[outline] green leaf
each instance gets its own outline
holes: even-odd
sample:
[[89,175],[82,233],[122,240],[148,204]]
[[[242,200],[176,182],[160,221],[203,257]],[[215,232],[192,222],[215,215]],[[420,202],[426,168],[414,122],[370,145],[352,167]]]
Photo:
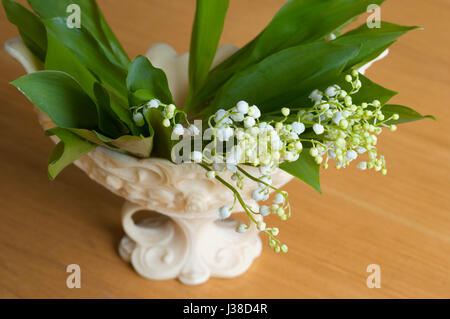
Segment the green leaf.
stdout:
[[334,41],[335,43],[343,45],[361,44],[361,49],[357,56],[352,59],[349,63],[349,66],[353,66],[367,63],[378,56],[383,51],[388,47],[395,42],[396,39],[407,32],[419,28],[415,26],[403,26],[386,22],[381,22],[381,28],[370,28],[365,24],[364,24],[357,28],[346,33]]
[[153,144],[154,136],[147,137],[139,136],[134,136],[124,135],[110,143],[111,145],[127,152],[128,153],[138,157],[146,158],[150,157],[150,155],[153,149]]
[[271,111],[285,105],[294,100],[304,88],[314,87],[319,83],[327,82],[328,78],[335,78],[342,70],[350,59],[358,53],[359,46],[342,46],[327,42],[317,42],[290,48],[272,55],[261,62],[233,76],[219,92],[209,108],[205,112],[212,112],[221,107],[228,108],[234,105],[240,100],[245,100],[250,103],[258,105],[262,111]]
[[137,157],[144,158],[148,158],[153,150],[153,142],[154,136],[147,137],[141,136],[123,135],[116,139],[110,138],[96,131],[85,130],[81,129],[70,129],[70,131],[84,139],[96,144],[112,150]]
[[195,98],[194,106],[201,104],[213,97],[218,88],[237,72],[263,60],[270,55],[285,49],[305,43],[321,40],[349,20],[365,12],[369,4],[381,4],[384,0],[312,0],[289,0],[278,12],[267,27],[253,40],[211,71],[204,87]]
[[66,22],[64,18],[53,18],[44,21],[48,33],[59,40],[66,48],[70,50],[75,57],[98,79],[109,89],[113,91],[120,99],[126,102],[127,92],[125,85],[126,74],[126,70],[111,62],[107,57],[97,41],[89,32],[88,30],[83,28],[79,29],[75,28],[71,29],[67,27]]
[[300,155],[299,159],[294,162],[286,162],[282,163],[279,167],[290,174],[298,178],[314,188],[321,194],[320,179],[320,165],[316,164],[315,160],[309,153],[309,149],[305,148]]
[[336,37],[338,37],[343,33],[344,29],[350,25],[358,19],[358,16],[355,16],[347,21],[336,29],[332,31],[332,34]]
[[109,148],[111,146],[107,143],[109,143],[115,139],[106,136],[95,130],[80,129],[72,128],[68,129],[68,130],[82,138],[88,141],[97,145]]
[[399,114],[399,120],[391,120],[385,123],[389,125],[394,124],[400,124],[425,119],[431,119],[436,120],[435,116],[429,115],[422,115],[414,110],[408,107],[399,105],[387,104],[382,107],[382,112],[385,116],[385,118],[388,118],[394,114]]
[[67,13],[67,7],[72,4],[76,4],[80,6],[81,18],[81,28],[87,30],[97,41],[111,62],[126,69],[130,61],[130,60],[105,20],[95,0],[28,0],[31,7],[40,15],[42,19],[63,18],[68,17],[70,13]]
[[80,85],[87,94],[93,99],[95,98],[94,91],[94,83],[98,81],[94,76],[76,57],[70,50],[55,37],[48,33],[48,45],[47,54],[45,62],[45,69],[64,72],[72,76]]
[[146,56],[138,56],[130,65],[127,78],[126,79],[126,84],[129,92],[133,93],[139,90],[145,90],[154,98],[158,99],[164,103],[169,104],[174,102],[169,88],[166,76],[163,70],[154,67],[150,62]]
[[141,105],[149,101],[154,98],[155,98],[155,95],[149,92],[148,90],[144,89],[139,89],[137,90],[129,93],[129,104],[134,106]]
[[189,92],[187,102],[185,108],[189,111],[190,100],[193,96],[202,87],[205,82],[216,53],[220,38],[222,32],[229,3],[229,0],[218,0],[214,1],[208,0],[197,0],[196,12],[195,17],[191,40],[189,60]]
[[69,130],[58,127],[46,131],[46,135],[50,136],[55,135],[59,137],[61,141],[55,147],[49,158],[48,173],[50,178],[53,179],[66,167],[82,156],[94,149],[96,145],[89,142],[73,133]]
[[98,117],[98,126],[100,130],[112,138],[117,138],[120,136],[128,133],[128,131],[124,124],[122,123],[114,112],[111,107],[111,102],[110,97],[108,91],[104,88],[97,82],[94,85],[94,93],[96,98],[96,102]]
[[[97,99],[96,95],[94,91],[94,86],[98,84],[98,80],[63,43],[49,33],[48,38],[48,49],[45,64],[45,68],[48,70],[55,70],[64,72],[74,77],[83,89],[93,100]],[[117,122],[114,126],[121,127],[119,131],[125,134],[128,134],[130,130],[134,133],[138,133],[134,123],[131,117],[131,113],[126,104],[118,98],[111,96],[110,106],[108,106],[113,112],[115,118],[119,118],[129,129],[125,129],[123,125]],[[111,91],[107,93],[113,95],[114,93]]]
[[126,124],[126,125],[133,135],[139,135],[139,130],[134,122],[132,118],[132,113],[129,108],[128,104],[124,103],[121,99],[119,99],[110,91],[109,91],[111,99],[111,102],[110,107],[121,121]]
[[33,54],[43,62],[45,60],[47,43],[46,31],[44,26],[38,17],[20,4],[10,0],[1,0],[9,21],[18,27],[19,32],[24,43]]
[[[375,100],[379,100],[382,105],[386,104],[392,97],[398,94],[398,92],[388,89],[374,82],[365,76],[359,73],[359,79],[361,82],[362,87],[358,92],[351,96],[354,104],[360,104],[365,102],[369,103]],[[341,76],[334,81],[328,83],[327,86],[320,87],[318,88],[323,90],[330,85],[337,84],[345,90],[350,91],[352,86]]]
[[[375,100],[379,100],[382,105],[386,104],[390,99],[398,93],[398,92],[390,90],[372,81],[365,76],[361,74],[359,76],[362,86],[360,90],[356,94],[352,95],[353,102],[356,104],[360,104],[364,102],[370,103]],[[343,88],[345,83],[341,82]]]
[[35,106],[48,115],[55,124],[64,128],[73,128],[96,129],[98,120],[96,108],[95,104],[70,75],[59,71],[39,71],[24,76],[11,83],[20,90]]
[[152,154],[153,157],[165,158],[169,160],[171,159],[171,152],[172,148],[177,141],[172,140],[172,127],[165,127],[162,125],[163,117],[160,111],[156,109],[150,109],[147,113],[145,118],[149,126],[154,132],[154,151]]
[[[153,150],[152,156],[170,159],[171,150],[175,142],[171,140],[172,132],[172,128],[163,126],[162,121],[164,119],[159,109],[149,109],[144,115],[146,123],[141,129],[148,129],[148,133],[152,143],[152,147],[151,152]],[[130,101],[135,105],[140,105],[149,100],[155,96],[144,89],[139,89],[133,93],[130,93]],[[135,150],[126,149],[130,152],[135,152]],[[119,147],[125,147],[122,143]],[[114,142],[112,146],[117,146]],[[112,142],[110,141],[102,140],[106,142]],[[146,140],[150,142],[150,139]]]
[[[167,79],[165,74],[161,69],[153,67],[148,58],[139,55],[130,65],[126,82],[129,93],[129,101],[130,105],[140,105],[153,98],[155,98],[166,104],[173,103],[172,95],[169,89]],[[155,150],[159,151],[159,155],[164,157],[169,158],[170,154],[170,149],[168,150],[171,144],[169,129],[162,126],[161,123],[163,119],[159,111],[154,112],[152,111],[147,113],[146,120],[148,130],[150,136],[156,135],[155,146]]]

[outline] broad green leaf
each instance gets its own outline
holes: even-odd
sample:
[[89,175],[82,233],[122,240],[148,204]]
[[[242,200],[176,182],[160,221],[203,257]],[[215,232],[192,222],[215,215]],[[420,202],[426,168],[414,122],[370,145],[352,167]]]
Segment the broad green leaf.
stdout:
[[337,44],[346,45],[361,44],[361,49],[357,56],[350,61],[349,62],[349,66],[353,66],[366,63],[373,59],[377,56],[389,46],[399,37],[407,32],[419,28],[414,26],[403,26],[381,21],[381,28],[370,28],[365,24],[364,24],[357,28],[346,33],[333,41]]
[[[375,58],[395,41],[396,38],[408,31],[417,28],[401,26],[385,22],[382,22],[382,28],[378,29],[369,29],[364,25],[345,34],[332,42],[341,45],[354,45],[361,44],[361,48],[358,54],[347,63],[346,69],[349,73],[351,69],[364,64]],[[356,95],[352,96],[355,103],[370,102],[377,98],[383,104],[390,100],[397,93],[393,91],[384,88],[368,79],[368,78],[360,74],[360,79],[362,83],[362,89]],[[317,88],[323,90],[330,85],[337,84],[346,89],[350,89],[350,85],[343,80],[343,75],[339,74],[334,78],[329,78],[315,87],[311,86],[304,86],[303,91],[298,91],[298,97],[290,103],[298,107],[306,105],[309,106],[311,102],[308,98],[310,92]]]
[[113,139],[106,136],[95,130],[80,129],[72,128],[71,128],[67,130],[69,130],[73,133],[86,140],[97,145],[105,147],[109,147],[108,143],[112,141],[113,141]]
[[47,20],[43,20],[49,34],[57,39],[68,48],[77,59],[98,79],[109,89],[113,91],[121,100],[126,101],[127,93],[125,85],[126,71],[109,60],[95,38],[90,34],[88,30],[83,28],[79,29],[75,28],[71,29],[67,27],[66,22],[64,18],[54,18]]
[[48,172],[50,178],[53,179],[66,167],[82,156],[94,149],[96,145],[89,142],[73,133],[69,130],[57,127],[46,131],[46,135],[50,136],[55,135],[59,137],[61,141],[56,145],[51,154],[49,159]]
[[188,113],[190,104],[190,100],[193,96],[204,84],[216,53],[220,38],[222,32],[229,3],[229,0],[218,0],[214,1],[208,0],[197,0],[196,13],[192,32],[189,56],[189,92],[185,109]]
[[320,179],[320,165],[317,164],[314,159],[309,153],[309,149],[305,148],[300,155],[299,159],[294,162],[286,162],[282,163],[279,167],[293,176],[298,178],[314,188],[321,194]]
[[138,157],[146,158],[150,157],[150,155],[153,149],[153,144],[154,136],[147,137],[139,136],[134,136],[124,135],[110,143],[111,145],[127,152],[128,153]]
[[39,71],[24,76],[11,83],[20,90],[35,106],[48,115],[55,124],[64,128],[74,128],[95,129],[97,126],[98,118],[95,104],[70,75],[59,71]]
[[94,85],[94,92],[96,100],[97,111],[98,115],[98,126],[102,132],[112,138],[117,138],[123,135],[128,133],[128,131],[124,124],[122,123],[114,112],[111,107],[111,102],[110,97],[108,91],[101,86],[97,81]]
[[24,43],[33,54],[43,62],[45,60],[47,43],[46,31],[44,26],[38,17],[20,4],[10,0],[2,0],[2,3],[7,15],[9,21],[18,27],[19,32]]
[[154,98],[156,98],[154,94],[145,89],[139,89],[137,90],[129,93],[129,104],[134,106],[141,105],[145,103]]
[[65,18],[69,16],[67,12],[67,7],[72,4],[76,4],[80,7],[81,17],[81,28],[85,29],[96,39],[108,58],[111,62],[126,69],[130,61],[127,55],[114,35],[103,16],[95,0],[28,0],[31,7],[40,15],[42,19],[50,19],[58,17]]
[[45,69],[64,72],[72,76],[80,85],[87,94],[93,99],[95,98],[94,91],[94,83],[98,81],[94,76],[75,56],[69,49],[56,38],[50,34],[48,34],[48,45],[47,54],[45,62]]
[[[334,37],[338,37],[343,33],[344,29],[350,25],[358,19],[358,16],[356,16],[347,21],[336,29],[332,31],[332,33]],[[328,40],[332,39],[329,36]],[[330,35],[331,37],[331,34]]]
[[422,115],[414,110],[408,107],[399,105],[387,104],[380,109],[387,119],[394,114],[399,114],[399,120],[391,120],[385,123],[389,125],[392,124],[400,124],[425,119],[431,119],[436,120],[435,116],[429,115]]
[[[128,75],[126,81],[129,94],[129,101],[130,105],[140,105],[153,98],[155,98],[167,104],[173,103],[172,95],[169,89],[167,79],[165,73],[160,69],[154,67],[146,57],[142,56],[138,56],[130,65]],[[149,136],[157,135],[156,136],[155,144],[164,151],[161,153],[166,154],[166,146],[170,146],[170,139],[166,139],[168,128],[163,127],[158,121],[147,118],[145,127],[148,129]],[[158,111],[157,114],[151,116],[151,117],[158,116],[158,120],[163,121]],[[157,125],[156,130],[153,126],[153,124]],[[153,115],[153,112],[148,113]]]
[[146,90],[153,97],[167,104],[173,103],[172,95],[169,89],[166,76],[163,70],[154,67],[150,62],[147,57],[142,56],[138,56],[130,65],[127,78],[126,79],[126,84],[129,92],[133,93],[139,90]]
[[153,150],[153,136],[148,137],[140,136],[124,135],[116,139],[110,138],[96,131],[87,130],[79,129],[70,129],[70,131],[84,139],[96,144],[115,151],[131,155],[142,158],[148,158]]
[[253,40],[210,72],[205,86],[197,95],[193,104],[198,106],[212,98],[219,87],[237,72],[261,61],[272,54],[287,48],[322,39],[352,18],[366,12],[368,4],[381,4],[385,0],[289,0],[278,12],[267,27]]
[[258,105],[262,111],[271,111],[286,105],[297,97],[304,88],[324,81],[328,78],[335,78],[342,70],[350,59],[358,53],[359,46],[341,46],[326,42],[317,42],[290,48],[272,55],[259,63],[233,76],[219,92],[211,104],[211,108],[229,108],[240,100],[245,100],[250,103]]
[[126,125],[133,135],[139,136],[139,130],[135,124],[132,118],[132,113],[129,108],[127,103],[120,99],[116,97],[117,96],[113,93],[114,92],[108,91],[110,95],[111,99],[111,102],[110,106],[113,111],[122,122],[126,124]]
[[[74,77],[86,93],[94,100],[96,100],[96,96],[94,92],[94,86],[99,82],[94,76],[78,58],[63,44],[56,38],[50,34],[48,36],[48,49],[45,64],[45,68],[48,70],[55,70],[64,72]],[[115,114],[129,129],[125,130],[123,129],[123,125],[118,124],[121,128],[121,132],[128,134],[130,129],[133,133],[137,133],[137,131],[131,117],[131,113],[128,109],[128,106],[124,104],[124,102],[119,99],[112,96],[109,107]],[[111,90],[110,95],[114,94]]]

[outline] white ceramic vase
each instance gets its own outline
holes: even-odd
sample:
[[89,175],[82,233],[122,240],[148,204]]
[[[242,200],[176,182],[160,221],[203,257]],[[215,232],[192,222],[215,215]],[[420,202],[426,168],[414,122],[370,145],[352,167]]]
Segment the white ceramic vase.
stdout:
[[[103,148],[98,147],[75,162],[88,176],[114,193],[126,199],[122,209],[122,223],[126,234],[121,241],[119,247],[120,256],[125,260],[131,262],[134,268],[140,275],[149,279],[158,280],[177,278],[184,284],[193,285],[204,283],[212,276],[226,278],[235,277],[245,272],[260,253],[262,245],[256,228],[253,224],[248,231],[242,234],[235,232],[237,222],[231,219],[218,221],[217,207],[233,203],[232,193],[220,182],[206,178],[204,169],[195,164],[186,164],[176,165],[166,160],[157,158],[139,159]],[[147,54],[153,65],[164,70],[167,76],[170,88],[177,105],[183,105],[188,89],[188,54],[178,55],[169,45],[161,43],[150,46]],[[28,73],[33,72],[39,69],[37,62],[20,40],[16,38],[5,43],[5,49],[22,64]],[[258,204],[251,198],[251,191],[257,187],[254,182],[248,180],[242,193],[244,200],[256,209]],[[223,46],[218,50],[214,65],[222,61],[237,50],[234,46]],[[273,185],[280,187],[288,182],[292,176],[280,170],[273,175]],[[44,131],[54,126],[48,116],[35,108]],[[152,211],[153,215],[136,223],[132,216],[139,211]],[[243,211],[241,206],[236,206],[234,213]],[[230,176],[225,174],[224,179],[230,181]],[[57,137],[52,137],[53,141],[58,142]]]

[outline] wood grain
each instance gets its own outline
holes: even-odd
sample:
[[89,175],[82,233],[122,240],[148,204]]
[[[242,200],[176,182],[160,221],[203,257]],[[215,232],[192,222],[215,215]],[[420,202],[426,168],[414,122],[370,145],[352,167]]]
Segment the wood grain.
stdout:
[[[384,133],[380,140],[381,150],[388,158],[389,174],[385,177],[352,168],[338,171],[330,169],[322,174],[323,196],[298,181],[291,182],[286,189],[291,193],[294,216],[290,221],[279,225],[282,238],[291,249],[287,255],[275,255],[268,247],[245,275],[235,280],[213,279],[199,287],[187,287],[174,280],[160,282],[148,281],[140,277],[118,257],[116,249],[122,234],[119,212],[122,200],[95,183],[74,167],[70,167],[53,182],[47,179],[46,166],[52,143],[45,137],[27,100],[8,83],[23,74],[22,67],[5,53],[0,51],[0,173],[0,297],[25,298],[334,298],[385,298],[450,297],[450,208],[449,193],[450,61],[449,22],[450,4],[449,0],[390,0],[382,7],[382,19],[400,24],[424,26],[424,30],[411,32],[394,45],[388,58],[376,64],[369,72],[370,78],[402,93],[394,98],[394,102],[415,107],[419,112],[436,115],[438,122],[424,121],[402,126],[396,133]],[[99,0],[105,15],[131,57],[144,52],[151,43],[162,41],[170,43],[180,52],[188,50],[194,7],[194,0]],[[279,0],[232,0],[222,42],[243,45],[263,28],[283,2]],[[66,266],[72,263],[80,264],[82,271],[82,289],[66,289]],[[381,265],[382,286],[379,290],[366,288],[366,266],[373,263]],[[6,21],[4,11],[0,10],[0,38],[2,42],[18,34],[16,29]]]

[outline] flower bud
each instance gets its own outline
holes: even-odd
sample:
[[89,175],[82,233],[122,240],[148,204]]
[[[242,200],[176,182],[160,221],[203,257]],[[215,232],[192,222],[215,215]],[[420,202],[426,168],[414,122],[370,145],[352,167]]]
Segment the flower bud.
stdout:
[[134,114],[133,115],[133,120],[137,126],[143,126],[145,123],[144,117],[143,117],[142,113],[136,113]]
[[222,219],[227,219],[231,214],[231,208],[228,206],[226,205],[219,208],[219,218]]
[[270,214],[270,210],[268,206],[261,206],[259,209],[259,213],[263,216],[268,216]]
[[314,157],[318,156],[319,152],[318,153],[318,149],[313,147],[313,148],[310,149],[310,152],[309,152],[312,157]]
[[246,224],[239,224],[236,230],[239,233],[243,233],[247,231],[248,227]]
[[343,129],[347,129],[349,124],[347,120],[346,119],[342,119],[339,124],[339,126]]
[[258,230],[263,231],[264,231],[266,227],[266,223],[265,223],[261,221],[260,220],[257,224],[257,226]]
[[174,104],[169,104],[167,107],[167,112],[172,113],[176,110],[176,108]]

